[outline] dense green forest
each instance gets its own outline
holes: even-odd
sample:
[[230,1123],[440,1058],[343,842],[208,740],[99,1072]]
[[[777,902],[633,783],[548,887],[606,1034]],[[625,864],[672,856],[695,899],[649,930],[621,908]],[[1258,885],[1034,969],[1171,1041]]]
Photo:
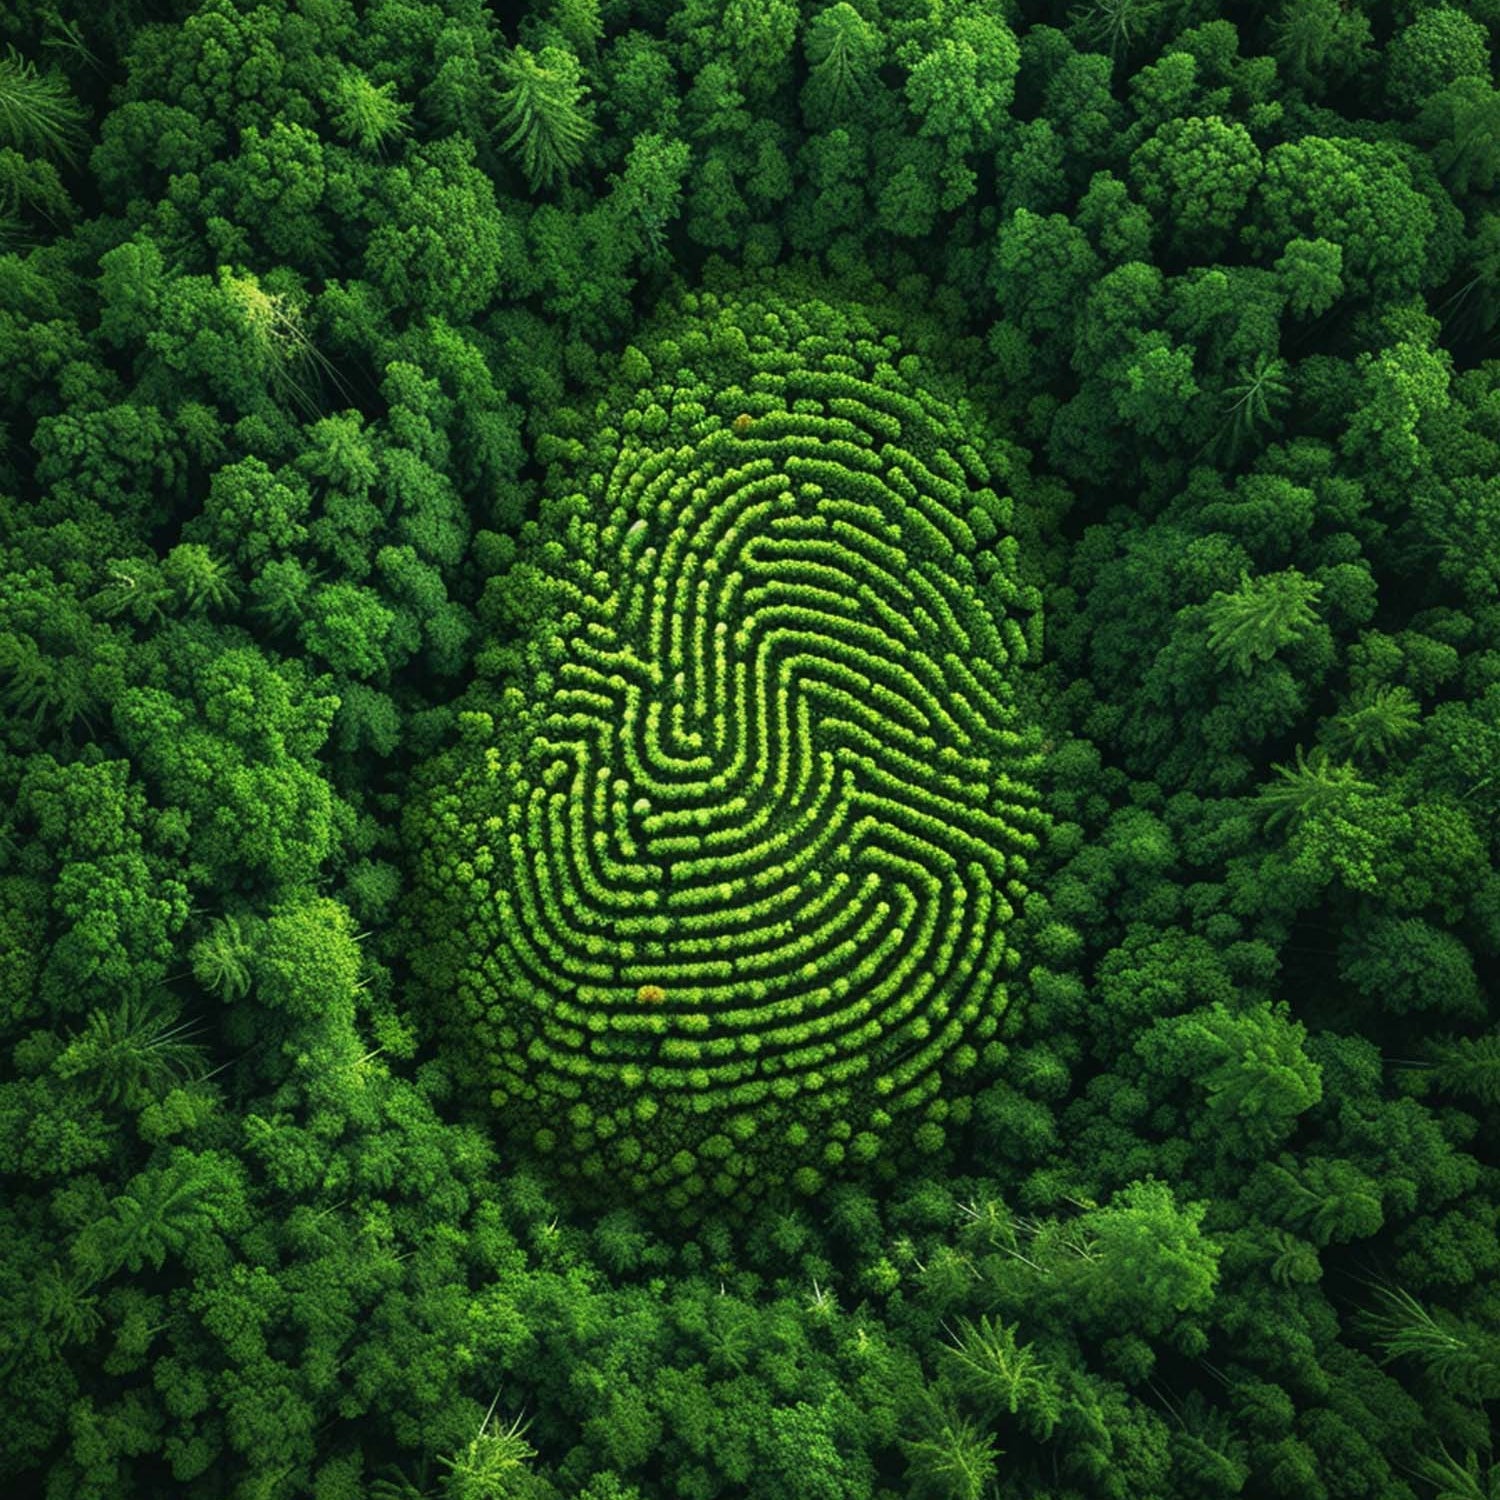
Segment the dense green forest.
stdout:
[[1500,217],[1500,0],[541,0],[13,0],[0,7],[0,1482],[5,1497],[377,1500],[1497,1500],[1500,1381]]

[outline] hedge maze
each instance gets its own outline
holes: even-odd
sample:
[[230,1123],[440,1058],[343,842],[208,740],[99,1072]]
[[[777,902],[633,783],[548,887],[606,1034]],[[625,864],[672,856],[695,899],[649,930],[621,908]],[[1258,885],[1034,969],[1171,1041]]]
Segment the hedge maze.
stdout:
[[1039,737],[1017,704],[1016,676],[1039,648],[1039,597],[1021,578],[1002,452],[868,313],[771,286],[728,295],[690,294],[622,359],[619,378],[590,410],[558,414],[544,448],[550,464],[541,513],[485,596],[496,633],[487,708],[463,713],[464,739],[432,776],[422,866],[432,935],[427,960],[498,1107],[568,1173],[626,1182],[678,1206],[779,1183],[812,1192],[826,1174],[876,1158],[883,1133],[903,1116],[920,1147],[938,1148],[946,1121],[963,1118],[963,1084],[1000,1028],[1019,955],[1008,935],[1045,820],[1030,785]]

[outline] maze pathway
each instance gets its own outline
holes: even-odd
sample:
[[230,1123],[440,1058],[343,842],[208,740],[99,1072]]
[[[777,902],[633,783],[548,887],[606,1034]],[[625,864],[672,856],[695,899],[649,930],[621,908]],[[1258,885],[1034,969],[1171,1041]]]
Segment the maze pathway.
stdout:
[[615,390],[617,417],[570,457],[521,566],[547,570],[552,606],[520,654],[525,692],[512,691],[511,760],[492,745],[453,796],[459,826],[475,835],[471,866],[484,872],[486,954],[459,982],[495,1037],[493,1100],[523,1107],[537,1145],[684,1201],[707,1187],[732,1197],[755,1172],[808,1187],[827,1167],[874,1154],[883,1125],[937,1099],[997,1030],[1017,954],[1005,937],[1043,819],[1025,776],[1036,740],[1019,720],[1011,678],[1028,657],[1029,592],[1016,581],[1009,509],[956,410],[903,372],[898,348],[833,309],[699,295],[688,319],[629,356],[637,386]]

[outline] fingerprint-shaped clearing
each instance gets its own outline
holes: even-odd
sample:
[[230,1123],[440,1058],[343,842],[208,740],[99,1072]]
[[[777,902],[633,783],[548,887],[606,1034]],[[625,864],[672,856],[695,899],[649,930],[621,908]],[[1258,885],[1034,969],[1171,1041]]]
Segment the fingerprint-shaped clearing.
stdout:
[[871,1157],[895,1116],[921,1105],[929,1142],[1006,1008],[1005,974],[1018,957],[1005,938],[1043,818],[1027,783],[1036,734],[1018,722],[1013,678],[1035,646],[1036,596],[1017,580],[1010,496],[997,494],[969,414],[929,390],[894,335],[880,339],[864,314],[766,292],[689,298],[680,318],[626,356],[626,378],[596,407],[589,442],[559,434],[543,519],[496,594],[547,601],[509,656],[511,689],[480,767],[460,771],[450,798],[482,891],[465,924],[483,947],[458,965],[456,989],[491,1040],[488,1067],[496,1104],[517,1109],[537,1144],[593,1178],[623,1174],[638,1190],[665,1189],[673,1203],[789,1180],[807,1190],[828,1167]]

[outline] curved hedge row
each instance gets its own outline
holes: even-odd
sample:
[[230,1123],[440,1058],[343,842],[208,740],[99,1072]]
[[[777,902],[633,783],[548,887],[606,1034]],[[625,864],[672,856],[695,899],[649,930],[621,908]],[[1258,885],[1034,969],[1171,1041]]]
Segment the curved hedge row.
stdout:
[[704,1193],[738,1198],[750,1184],[814,1190],[828,1168],[871,1160],[898,1115],[924,1122],[918,1141],[935,1148],[955,1102],[950,1082],[973,1069],[1000,1025],[1019,955],[1007,936],[1045,820],[1030,785],[1038,737],[1018,705],[1014,676],[1040,649],[1039,593],[1021,578],[1006,455],[867,312],[825,302],[807,288],[692,293],[622,358],[619,379],[589,412],[559,414],[548,442],[548,496],[509,567],[489,581],[485,606],[502,634],[485,658],[497,679],[462,717],[464,742],[441,757],[411,820],[428,942],[419,967],[507,1117],[568,1173],[623,1180],[680,1208]]

